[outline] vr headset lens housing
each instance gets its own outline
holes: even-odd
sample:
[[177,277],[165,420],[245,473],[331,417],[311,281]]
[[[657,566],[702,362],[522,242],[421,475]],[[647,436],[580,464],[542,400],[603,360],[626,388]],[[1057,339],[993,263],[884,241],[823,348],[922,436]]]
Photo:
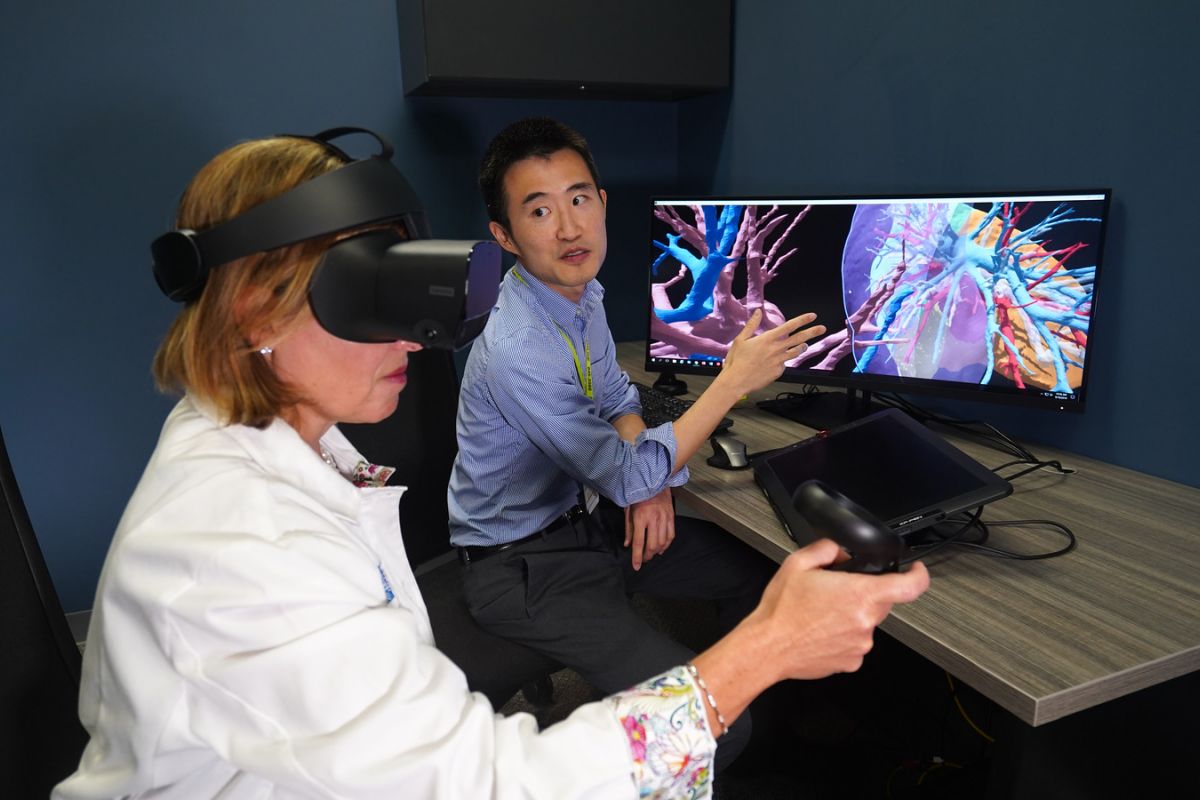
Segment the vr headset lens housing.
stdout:
[[314,276],[309,295],[311,308],[322,327],[339,338],[360,342],[384,342],[402,339],[427,346],[448,349],[463,346],[480,333],[496,300],[501,272],[501,249],[493,242],[438,240],[404,240],[388,230],[361,234],[336,243],[325,255]]
[[228,221],[203,231],[175,230],[158,237],[151,246],[155,278],[162,292],[176,302],[192,302],[201,295],[210,270],[251,254],[339,232],[402,222],[410,240],[386,229],[352,236],[335,244],[325,255],[310,287],[310,304],[321,326],[337,337],[362,342],[405,340],[445,349],[463,346],[478,334],[499,293],[501,252],[493,242],[432,240],[424,210],[409,183],[390,161],[391,147],[381,136],[362,128],[338,128],[309,137],[345,157],[329,140],[351,133],[368,133],[380,143],[380,154],[355,161],[307,182]]

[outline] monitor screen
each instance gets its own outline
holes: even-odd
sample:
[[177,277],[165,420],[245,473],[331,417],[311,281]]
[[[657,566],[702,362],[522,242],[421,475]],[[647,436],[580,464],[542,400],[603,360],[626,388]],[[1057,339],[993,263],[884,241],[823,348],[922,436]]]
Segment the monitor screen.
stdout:
[[654,199],[650,254],[647,370],[715,375],[735,337],[755,308],[764,309],[763,326],[773,327],[798,314],[813,311],[829,331],[788,365],[782,380],[881,391],[934,393],[1076,411],[1083,409],[1109,194],[1108,190],[936,196]]

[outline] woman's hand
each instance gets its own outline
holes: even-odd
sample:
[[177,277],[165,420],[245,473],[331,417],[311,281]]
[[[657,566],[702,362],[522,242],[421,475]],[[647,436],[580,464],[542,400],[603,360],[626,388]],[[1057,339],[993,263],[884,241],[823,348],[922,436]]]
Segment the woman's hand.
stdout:
[[[834,542],[826,538],[794,552],[786,559],[768,585],[758,606],[730,633],[693,661],[729,724],[765,689],[783,679],[814,679],[857,670],[872,646],[874,629],[897,603],[912,602],[929,587],[929,574],[921,562],[914,563],[906,572],[883,575],[870,575],[826,570],[842,552]],[[709,722],[718,730],[712,713]]]
[[835,673],[856,671],[872,647],[874,628],[886,618],[895,604],[914,601],[929,587],[929,575],[923,563],[916,562],[906,572],[881,575],[868,575],[823,569],[837,560],[841,548],[827,538],[796,551],[786,559],[766,589],[758,607],[746,621],[763,625],[761,635],[771,640],[779,679],[816,679]]

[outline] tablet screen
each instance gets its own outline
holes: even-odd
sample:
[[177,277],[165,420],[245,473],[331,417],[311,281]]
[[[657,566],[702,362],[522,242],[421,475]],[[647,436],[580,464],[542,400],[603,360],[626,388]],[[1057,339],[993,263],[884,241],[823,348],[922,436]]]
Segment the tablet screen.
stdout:
[[825,482],[888,523],[894,530],[904,533],[935,523],[947,515],[975,507],[1010,494],[1011,485],[897,409],[889,409],[799,443],[760,460],[755,466],[756,477],[781,515],[791,508],[791,491],[803,482],[814,478]]

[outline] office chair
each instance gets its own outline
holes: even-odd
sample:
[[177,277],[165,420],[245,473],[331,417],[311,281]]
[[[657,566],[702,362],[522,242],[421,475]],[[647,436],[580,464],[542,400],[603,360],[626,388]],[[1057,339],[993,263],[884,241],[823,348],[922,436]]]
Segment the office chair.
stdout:
[[490,634],[473,621],[462,590],[463,568],[448,540],[447,484],[457,449],[455,426],[459,382],[451,353],[429,349],[410,354],[407,386],[400,396],[397,411],[385,421],[369,425],[343,424],[338,427],[369,461],[397,468],[389,483],[408,486],[398,510],[406,549],[428,610],[438,648],[462,669],[472,690],[484,693],[498,710],[519,690],[523,690],[527,700],[540,710],[552,702],[552,686],[549,676],[562,666],[526,646]]
[[27,514],[3,440],[0,433],[0,649],[0,783],[5,797],[47,797],[52,787],[75,769],[88,738],[77,716],[81,660]]

